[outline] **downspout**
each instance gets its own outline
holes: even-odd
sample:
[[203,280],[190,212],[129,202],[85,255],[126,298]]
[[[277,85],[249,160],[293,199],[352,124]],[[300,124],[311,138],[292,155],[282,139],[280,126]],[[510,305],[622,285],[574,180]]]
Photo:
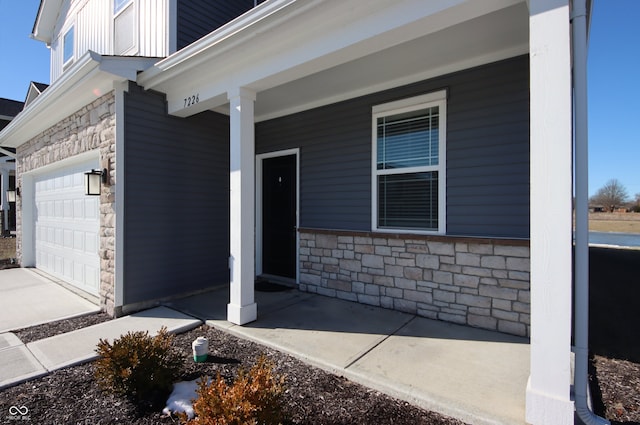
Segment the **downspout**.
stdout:
[[590,409],[588,403],[588,352],[589,300],[588,193],[588,120],[587,97],[587,21],[586,0],[573,0],[572,19],[573,80],[574,102],[575,183],[576,199],[575,209],[576,219],[575,254],[575,289],[574,293],[575,323],[574,335],[575,343],[575,371],[574,385],[576,413],[586,425],[610,425],[609,421],[594,414]]

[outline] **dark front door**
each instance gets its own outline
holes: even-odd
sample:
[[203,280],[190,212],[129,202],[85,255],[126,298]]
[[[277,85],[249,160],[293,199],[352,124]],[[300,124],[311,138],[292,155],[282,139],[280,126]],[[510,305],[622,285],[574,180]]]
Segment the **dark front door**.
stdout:
[[263,273],[295,279],[296,275],[296,207],[297,203],[296,196],[297,192],[296,171],[296,155],[287,155],[263,160],[262,191],[263,242],[262,246],[263,268]]

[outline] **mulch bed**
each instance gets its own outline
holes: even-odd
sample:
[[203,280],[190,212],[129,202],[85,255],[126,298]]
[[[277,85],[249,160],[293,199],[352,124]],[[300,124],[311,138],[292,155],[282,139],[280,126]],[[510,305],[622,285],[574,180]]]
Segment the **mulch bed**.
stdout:
[[[464,425],[460,421],[427,411],[308,365],[291,356],[203,325],[191,331],[175,336],[174,345],[184,356],[185,371],[182,380],[192,380],[204,375],[215,376],[217,372],[226,377],[235,376],[240,368],[249,369],[261,354],[265,354],[276,366],[276,373],[285,376],[285,410],[288,424],[413,424]],[[163,416],[161,411],[165,404],[148,408],[137,406],[125,399],[105,393],[98,388],[93,378],[94,368],[92,362],[57,371],[47,376],[0,391],[0,423],[16,423],[5,416],[11,406],[26,406],[29,410],[30,424],[178,424],[176,417]],[[97,314],[34,327],[16,332],[21,339],[33,341],[109,319],[104,315]],[[205,336],[209,339],[210,355],[206,363],[194,363],[192,356],[191,343],[197,336]]]
[[[226,377],[235,376],[241,366],[248,370],[262,353],[276,364],[276,372],[286,377],[285,407],[289,424],[414,424],[463,425],[460,421],[421,409],[308,365],[286,354],[203,325],[189,332],[175,336],[174,345],[183,353],[185,361],[184,381],[194,379],[204,375],[215,376],[217,372]],[[142,408],[125,399],[102,392],[93,379],[93,364],[89,363],[57,371],[47,376],[0,391],[0,423],[17,423],[5,416],[10,406],[27,406],[31,423],[48,424],[178,424],[178,419],[161,415],[163,405],[150,408]],[[591,386],[596,413],[619,425],[640,424],[640,364],[628,361],[594,355],[591,364]],[[99,313],[14,331],[23,342],[29,342],[109,320],[109,315]],[[191,343],[197,336],[205,336],[209,339],[210,355],[207,363],[193,363]]]
[[594,402],[594,409],[597,414],[608,419],[614,424],[640,424],[640,364],[618,359],[599,356],[593,356],[591,364],[591,389]]

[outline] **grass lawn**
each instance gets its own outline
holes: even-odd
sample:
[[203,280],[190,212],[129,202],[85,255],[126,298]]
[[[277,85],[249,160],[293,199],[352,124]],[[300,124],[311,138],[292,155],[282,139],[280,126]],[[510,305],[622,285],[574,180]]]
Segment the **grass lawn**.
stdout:
[[589,213],[589,230],[599,232],[635,233],[640,234],[640,213]]

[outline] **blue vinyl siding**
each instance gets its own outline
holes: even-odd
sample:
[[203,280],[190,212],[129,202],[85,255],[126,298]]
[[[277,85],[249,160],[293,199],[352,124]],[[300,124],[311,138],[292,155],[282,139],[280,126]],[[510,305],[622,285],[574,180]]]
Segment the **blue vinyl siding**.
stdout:
[[301,210],[300,225],[304,227],[333,228],[356,230],[370,230],[370,203],[371,155],[370,151],[371,123],[371,112],[365,108],[352,107],[352,101],[338,104],[256,124],[256,152],[261,153],[290,148],[300,147],[300,206]]
[[522,56],[417,83],[256,124],[256,153],[300,147],[300,223],[302,227],[364,231],[371,231],[371,108],[375,105],[444,89],[448,90],[447,111],[447,235],[523,238],[529,238],[529,123],[528,56]]
[[212,112],[206,112],[186,119],[167,116],[164,96],[153,92],[145,92],[133,84],[125,98],[125,157],[124,264],[124,303],[128,304],[157,299],[190,292],[228,282],[229,211],[229,122],[228,117]]
[[[254,0],[178,0],[177,7],[177,48],[179,50],[230,21],[241,15],[254,7]],[[257,2],[261,4],[264,0]]]

